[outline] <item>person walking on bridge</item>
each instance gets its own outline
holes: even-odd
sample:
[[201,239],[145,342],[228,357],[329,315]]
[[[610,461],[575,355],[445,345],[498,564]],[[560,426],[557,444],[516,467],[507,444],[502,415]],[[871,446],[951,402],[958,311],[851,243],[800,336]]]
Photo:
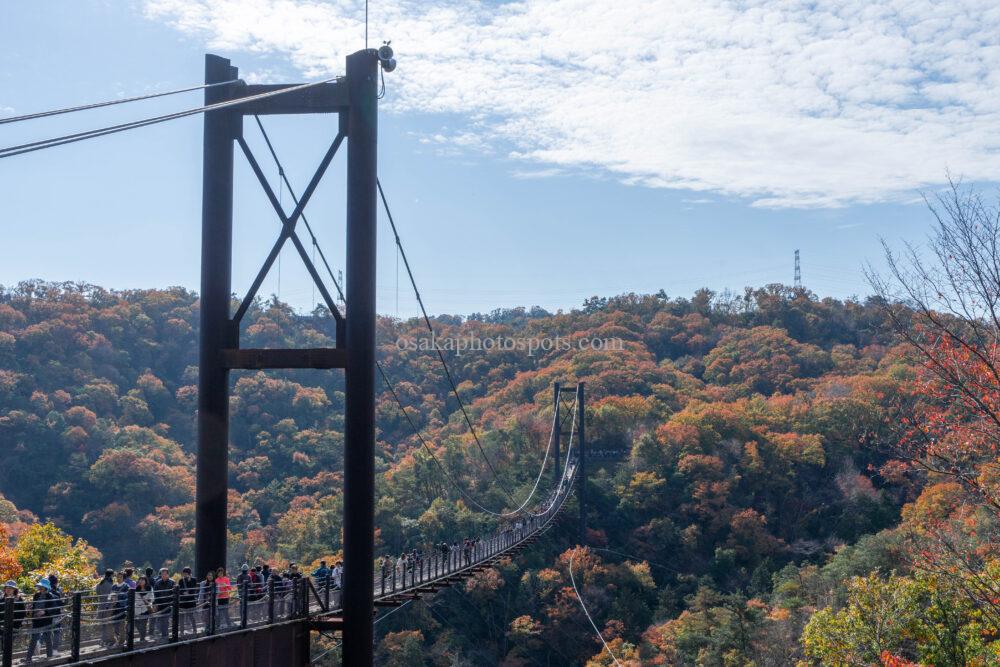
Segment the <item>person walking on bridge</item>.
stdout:
[[263,605],[259,604],[264,595],[264,582],[260,572],[260,567],[249,568],[247,564],[243,565],[247,567],[245,588],[247,596],[248,606],[248,615],[251,620],[258,620],[264,612]]
[[321,560],[318,568],[313,571],[311,575],[317,582],[320,586],[321,589],[326,588],[329,584],[329,580],[331,572],[330,568],[327,567],[327,563],[325,560]]
[[53,621],[52,630],[52,640],[54,653],[60,650],[62,639],[63,612],[65,605],[65,601],[63,592],[58,583],[58,576],[54,573],[50,573],[47,578],[51,587],[51,592],[53,599],[51,604]]
[[125,645],[125,622],[127,614],[129,585],[126,581],[124,571],[121,571],[116,574],[116,582],[109,597],[112,601],[111,627],[115,644]]
[[231,628],[233,624],[230,615],[229,608],[232,586],[231,580],[228,576],[225,567],[219,567],[216,572],[215,580],[218,593],[218,603],[219,627]]
[[164,567],[159,571],[160,576],[153,585],[154,603],[154,612],[155,616],[154,623],[162,639],[166,639],[168,635],[170,618],[173,602],[173,594],[175,583],[170,577],[168,568]]
[[137,579],[135,591],[135,625],[137,638],[141,642],[152,639],[153,633],[153,628],[150,622],[154,610],[152,588],[146,575],[142,575]]
[[404,551],[398,558],[396,562],[396,568],[399,573],[399,578],[405,587],[405,577],[408,565],[408,561],[406,553]]
[[331,583],[334,589],[341,589],[343,582],[343,566],[342,562],[338,560],[331,571]]
[[45,645],[47,658],[53,658],[52,634],[53,614],[51,584],[47,578],[43,577],[36,582],[35,593],[30,604],[30,616],[32,624],[32,630],[26,657],[26,664],[31,664],[39,641]]
[[393,567],[392,559],[386,554],[381,558],[381,568],[382,590],[384,592],[386,588],[386,581],[392,573]]
[[216,574],[214,570],[208,570],[204,579],[201,583],[199,587],[198,606],[202,608],[203,610],[206,627],[210,627],[213,623],[212,616],[212,601],[216,594]]
[[192,575],[191,567],[185,567],[182,571],[182,576],[177,584],[179,591],[179,608],[180,612],[179,623],[180,623],[179,634],[183,633],[184,625],[190,625],[192,634],[197,634],[197,620],[195,611],[198,601],[198,593],[199,585],[196,579]]
[[258,573],[250,567],[248,563],[244,563],[241,567],[241,571],[236,580],[236,587],[241,597],[245,596],[247,601],[247,615],[249,620],[253,620],[257,607],[258,606],[250,604],[261,598],[257,593],[259,589],[259,582]]
[[114,571],[111,569],[106,569],[103,577],[94,589],[98,599],[98,620],[101,625],[101,639],[102,643],[105,647],[114,646],[112,620],[112,616],[114,601],[112,594],[114,590]]
[[2,639],[5,635],[3,624],[7,622],[3,611],[8,600],[13,600],[13,616],[11,620],[11,628],[12,632],[17,632],[21,628],[25,615],[25,603],[22,597],[15,581],[9,580],[4,584],[2,601],[3,606],[0,610],[0,648],[3,647]]

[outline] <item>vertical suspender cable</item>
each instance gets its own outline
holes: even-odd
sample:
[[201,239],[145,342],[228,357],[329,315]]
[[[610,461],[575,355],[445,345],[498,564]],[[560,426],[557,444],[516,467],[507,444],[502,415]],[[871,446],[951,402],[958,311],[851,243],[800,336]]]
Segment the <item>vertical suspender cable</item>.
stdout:
[[[463,417],[484,460],[491,471],[498,484],[513,503],[517,503],[510,490],[500,477],[496,469],[486,454],[475,428],[465,406],[440,347],[435,345],[435,350],[444,371],[452,392],[456,399]],[[397,229],[386,199],[380,180],[376,180],[376,185],[393,232],[396,244],[405,267],[422,313],[425,324],[434,339],[435,333],[418,289]]]

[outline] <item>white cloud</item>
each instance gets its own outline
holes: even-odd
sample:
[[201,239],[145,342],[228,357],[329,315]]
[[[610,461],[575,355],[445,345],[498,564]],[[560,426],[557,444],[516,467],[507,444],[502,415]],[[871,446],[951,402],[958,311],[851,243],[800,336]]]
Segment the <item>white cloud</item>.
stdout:
[[[501,4],[447,0],[400,0],[372,5],[370,35],[393,40],[400,68],[386,78],[391,111],[459,114],[469,122],[444,143],[468,150],[507,144],[510,156],[549,168],[595,169],[628,183],[741,196],[764,207],[833,207],[851,203],[911,199],[916,189],[940,184],[947,168],[972,180],[1000,180],[1000,4],[992,0],[830,0],[724,0],[624,2],[620,0],[530,0]],[[286,58],[307,77],[342,72],[344,55],[363,46],[363,3],[352,0],[146,0],[147,15],[202,37],[211,48],[269,54]]]
[[493,147],[486,141],[482,132],[475,132],[467,130],[450,130],[446,126],[442,131],[432,134],[413,132],[409,133],[417,138],[419,143],[426,145],[433,146],[435,154],[450,156],[459,156],[469,151],[485,154],[493,153]]
[[544,179],[563,175],[566,172],[562,169],[553,167],[552,168],[534,169],[519,169],[511,172],[511,176],[517,179],[523,180]]

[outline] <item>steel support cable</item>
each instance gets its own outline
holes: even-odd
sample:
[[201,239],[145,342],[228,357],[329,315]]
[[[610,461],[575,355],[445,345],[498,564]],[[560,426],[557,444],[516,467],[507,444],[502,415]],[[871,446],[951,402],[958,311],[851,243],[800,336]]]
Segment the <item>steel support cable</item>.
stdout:
[[612,652],[600,631],[591,616],[577,587],[573,573],[573,562],[576,552],[571,555],[568,566],[572,586],[579,603],[592,627],[604,646],[605,649],[612,658],[617,666],[622,666],[617,658]]
[[411,428],[421,444],[444,475],[463,497],[483,512],[496,516],[503,516],[503,515],[487,508],[482,505],[462,488],[439,460],[406,410],[392,384],[389,380],[381,363],[377,362],[377,367],[383,380]]
[[23,144],[0,149],[0,159],[58,146],[156,124],[193,115],[221,109],[317,86],[335,81],[337,76],[325,80],[293,86],[249,96],[227,100],[203,106],[121,124]]
[[[288,179],[282,164],[279,159],[259,116],[255,114],[254,118],[260,130],[269,151],[275,163],[279,170],[279,174],[292,199],[296,206],[298,207],[299,201]],[[311,226],[303,212],[300,216],[310,236],[313,246],[317,251],[333,283],[342,302],[346,303],[346,299],[343,291],[332,270],[322,249],[319,245],[318,240]]]
[[[473,610],[485,624],[483,617],[482,610],[468,599],[468,595],[463,591],[461,586],[453,586],[448,588],[449,591],[453,591],[458,594],[458,598],[467,606]],[[435,610],[433,605],[428,604],[427,609],[445,625],[451,626],[453,624]],[[572,664],[572,660],[567,656],[553,644],[548,644],[547,647],[552,649],[566,660],[563,664]]]
[[[516,516],[520,514],[537,489],[538,483],[544,471],[544,461],[534,488],[529,496],[515,512],[497,512],[484,506],[467,492],[448,471],[438,458],[406,410],[393,385],[389,379],[381,363],[377,361],[377,367],[382,378],[391,395],[399,407],[409,425],[423,447],[446,478],[459,492],[465,498],[481,511],[496,517],[505,518]],[[549,446],[546,452],[546,460],[552,447],[554,430],[550,432]]]
[[540,482],[544,474],[545,469],[555,438],[555,429],[557,422],[557,417],[555,412],[553,412],[553,422],[550,430],[550,434],[548,443],[538,475],[529,494],[521,504],[513,513],[521,513],[536,493]]
[[[376,365],[383,381],[415,435],[444,475],[459,492],[470,502],[482,511],[496,515],[500,515],[486,508],[464,490],[448,472],[437,458],[433,451],[410,416],[398,395],[393,384],[389,379],[381,362],[376,361]],[[256,120],[266,144],[278,168],[285,185],[294,201],[298,206],[298,199],[284,171],[283,167],[259,118],[255,115]],[[342,301],[346,303],[344,292],[335,277],[323,251],[319,247],[319,252],[325,267]],[[318,247],[318,242],[303,212],[301,217],[309,232],[314,245]]]
[[410,604],[414,600],[410,599],[410,600],[384,614],[373,621],[373,625],[377,624],[401,609],[405,607]]
[[[517,515],[533,497],[543,473],[554,439],[554,424],[550,434],[549,443],[542,466],[531,493],[515,512],[495,512],[485,507],[465,491],[447,471],[437,458],[408,414],[393,385],[389,380],[383,366],[377,361],[377,367],[383,380],[414,433],[442,472],[467,500],[483,511],[496,516],[505,517]],[[282,164],[259,117],[254,115],[256,121],[270,153],[278,168],[280,176],[296,205],[298,205],[298,199],[288,179]],[[325,267],[342,301],[346,303],[346,299],[339,283],[336,279],[323,251],[304,213],[300,215],[310,235],[313,245],[317,249]],[[396,236],[397,246],[402,254],[402,250],[397,233]],[[394,223],[391,224],[395,234],[396,230]],[[410,271],[411,282],[413,277]]]
[[238,79],[233,80],[197,85],[184,88],[119,99],[81,105],[21,115],[8,118],[0,118],[0,125],[82,111],[168,96],[235,83]]
[[310,664],[314,664],[318,661],[321,660],[329,654],[338,648],[343,644],[342,640],[336,643],[330,648],[325,651],[316,657],[310,660]]
[[[487,456],[462,400],[443,354],[439,346],[435,345],[435,350],[443,368],[452,391],[459,405],[460,409],[481,454],[493,474],[496,481],[513,503],[517,503],[509,489],[500,478],[498,472]],[[418,289],[404,249],[385,196],[380,180],[376,178],[376,185],[393,232],[396,244],[402,258],[414,292],[422,313],[425,324],[434,339],[435,333]]]

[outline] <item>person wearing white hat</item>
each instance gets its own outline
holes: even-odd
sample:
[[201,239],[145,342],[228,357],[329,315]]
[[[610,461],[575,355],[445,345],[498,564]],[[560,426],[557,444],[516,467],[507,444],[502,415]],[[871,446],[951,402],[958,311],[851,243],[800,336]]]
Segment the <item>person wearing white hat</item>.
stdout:
[[[21,628],[25,614],[25,604],[15,581],[9,580],[3,586],[3,596],[0,602],[0,630],[3,630],[3,625],[6,621],[5,608],[8,600],[13,600],[14,607],[13,612],[12,627],[15,632]],[[2,647],[2,637],[6,634],[0,631],[0,647]]]

